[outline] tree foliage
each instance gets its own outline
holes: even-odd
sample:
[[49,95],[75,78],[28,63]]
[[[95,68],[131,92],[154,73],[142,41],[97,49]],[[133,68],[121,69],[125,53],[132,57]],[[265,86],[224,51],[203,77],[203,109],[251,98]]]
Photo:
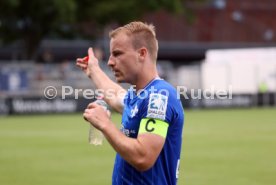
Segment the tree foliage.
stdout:
[[0,40],[4,43],[8,43],[14,41],[20,41],[25,45],[26,51],[26,58],[31,58],[42,39],[47,37],[72,38],[79,36],[82,30],[76,25],[85,22],[92,22],[100,27],[112,22],[125,23],[130,20],[137,19],[145,13],[156,11],[160,9],[164,9],[174,13],[181,13],[183,10],[185,0],[103,0],[99,1],[95,0],[0,0]]

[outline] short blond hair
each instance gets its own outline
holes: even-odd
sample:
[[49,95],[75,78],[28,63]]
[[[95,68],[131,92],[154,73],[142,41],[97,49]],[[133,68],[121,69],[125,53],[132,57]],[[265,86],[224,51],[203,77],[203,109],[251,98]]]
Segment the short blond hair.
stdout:
[[150,56],[155,62],[157,58],[158,46],[158,42],[156,38],[155,27],[151,24],[140,22],[135,21],[113,30],[109,33],[109,37],[112,38],[116,37],[119,33],[124,33],[128,35],[132,40],[133,48],[138,49],[142,47],[146,47],[149,52]]

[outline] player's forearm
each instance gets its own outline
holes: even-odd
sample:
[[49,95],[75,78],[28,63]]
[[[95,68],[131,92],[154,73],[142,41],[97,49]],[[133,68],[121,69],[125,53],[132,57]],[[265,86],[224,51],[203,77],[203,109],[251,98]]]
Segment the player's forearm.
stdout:
[[91,72],[91,76],[90,74],[89,77],[96,87],[104,95],[105,99],[105,100],[112,108],[121,113],[123,108],[122,101],[126,92],[126,90],[121,87],[121,86],[114,82],[98,67],[94,67]]
[[144,171],[151,167],[152,166],[152,162],[148,156],[147,156],[149,151],[147,151],[145,146],[142,145],[139,141],[139,140],[125,136],[120,130],[118,130],[114,124],[110,124],[108,128],[103,128],[102,132],[103,132],[106,138],[111,145],[117,153],[119,153],[122,158],[123,158],[130,164],[135,168],[140,171]]

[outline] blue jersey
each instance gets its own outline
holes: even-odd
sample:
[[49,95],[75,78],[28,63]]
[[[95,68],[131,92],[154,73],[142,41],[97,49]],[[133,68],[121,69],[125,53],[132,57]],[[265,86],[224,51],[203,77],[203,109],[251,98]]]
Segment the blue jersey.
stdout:
[[161,120],[169,124],[165,142],[163,148],[154,165],[149,170],[141,172],[138,171],[133,167],[118,154],[116,156],[113,172],[112,183],[114,185],[173,185],[177,184],[179,166],[182,140],[182,133],[184,122],[184,112],[180,101],[177,97],[177,93],[174,87],[162,79],[155,79],[148,84],[144,89],[136,94],[133,88],[130,88],[124,100],[124,109],[122,119],[122,126],[121,130],[126,136],[137,139],[140,123],[143,118],[151,118]]

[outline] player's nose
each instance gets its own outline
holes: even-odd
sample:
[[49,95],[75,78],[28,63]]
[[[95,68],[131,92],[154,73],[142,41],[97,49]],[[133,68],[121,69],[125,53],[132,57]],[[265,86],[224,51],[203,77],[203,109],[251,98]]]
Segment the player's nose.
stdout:
[[110,56],[107,64],[109,65],[107,66],[113,67],[115,65],[115,61],[113,57],[111,56]]

